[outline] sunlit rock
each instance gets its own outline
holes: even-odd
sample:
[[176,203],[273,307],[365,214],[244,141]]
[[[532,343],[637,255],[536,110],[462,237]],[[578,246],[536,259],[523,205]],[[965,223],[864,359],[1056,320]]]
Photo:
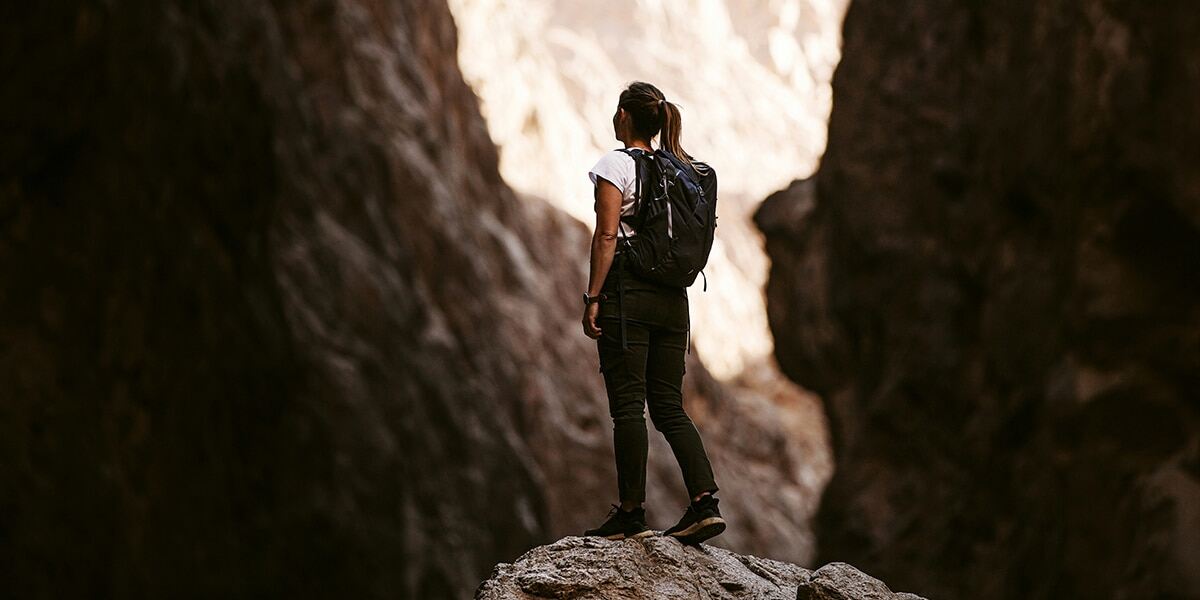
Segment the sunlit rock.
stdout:
[[701,292],[702,280],[692,290],[694,341],[707,366],[717,377],[728,380],[762,362],[774,367],[762,293],[768,264],[757,231],[749,225],[748,214],[762,198],[796,178],[810,174],[823,150],[831,95],[829,81],[839,56],[839,32],[845,0],[800,0],[736,2],[697,0],[666,2],[566,0],[449,0],[460,30],[459,64],[478,96],[489,128],[500,149],[502,174],[514,188],[546,199],[592,227],[594,223],[592,189],[585,172],[602,152],[622,145],[613,136],[611,121],[619,92],[632,79],[645,79],[661,88],[668,99],[682,106],[683,144],[689,153],[714,165],[720,177],[719,227],[707,275],[707,292]]

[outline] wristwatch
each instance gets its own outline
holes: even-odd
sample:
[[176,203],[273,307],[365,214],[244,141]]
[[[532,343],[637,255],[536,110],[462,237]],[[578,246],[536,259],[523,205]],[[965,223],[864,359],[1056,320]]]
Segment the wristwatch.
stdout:
[[586,291],[583,294],[583,301],[585,306],[590,304],[595,303],[607,298],[606,294],[602,293],[598,295],[594,296],[589,295]]

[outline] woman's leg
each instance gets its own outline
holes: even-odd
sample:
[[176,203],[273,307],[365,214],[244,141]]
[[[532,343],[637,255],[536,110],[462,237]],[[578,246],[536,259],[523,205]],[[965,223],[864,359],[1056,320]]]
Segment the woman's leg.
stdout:
[[601,368],[605,382],[614,429],[614,450],[617,470],[618,492],[623,509],[629,509],[644,501],[645,496],[648,443],[644,416],[646,392],[645,370],[649,343],[649,332],[642,324],[626,320],[627,350],[622,351],[618,324],[615,319],[604,318],[600,324],[602,335],[597,341]]
[[650,332],[645,371],[646,391],[650,416],[656,429],[662,433],[669,444],[680,466],[689,497],[693,499],[705,492],[714,492],[719,489],[715,482],[712,468],[697,428],[682,406],[682,381],[685,370],[686,332],[656,328]]

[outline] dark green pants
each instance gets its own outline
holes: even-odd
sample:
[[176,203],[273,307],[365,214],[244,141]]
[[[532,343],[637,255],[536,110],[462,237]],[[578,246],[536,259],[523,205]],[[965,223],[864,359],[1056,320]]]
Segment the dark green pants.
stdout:
[[[704,491],[716,492],[718,488],[699,432],[683,408],[681,390],[690,325],[687,289],[663,286],[638,279],[626,270],[617,258],[601,290],[608,296],[601,304],[597,323],[603,332],[597,342],[600,364],[608,395],[610,412],[614,425],[614,446],[617,469],[619,500],[644,502],[648,445],[644,408],[648,406],[651,421],[668,442],[679,465],[690,498]],[[619,310],[624,312],[626,349],[622,349]]]

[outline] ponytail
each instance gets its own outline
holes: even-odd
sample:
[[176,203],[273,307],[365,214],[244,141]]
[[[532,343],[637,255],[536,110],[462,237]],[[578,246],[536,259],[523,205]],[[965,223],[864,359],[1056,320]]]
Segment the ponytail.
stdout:
[[695,159],[684,150],[680,142],[682,124],[681,123],[681,114],[677,106],[664,98],[659,101],[662,117],[660,140],[660,146],[680,158],[687,161],[696,171]]
[[703,169],[703,164],[687,153],[683,148],[680,141],[682,128],[681,115],[678,106],[667,100],[661,90],[649,83],[641,81],[633,81],[622,91],[618,104],[631,114],[635,133],[648,141],[656,135],[660,136],[659,147],[688,163],[696,173]]

